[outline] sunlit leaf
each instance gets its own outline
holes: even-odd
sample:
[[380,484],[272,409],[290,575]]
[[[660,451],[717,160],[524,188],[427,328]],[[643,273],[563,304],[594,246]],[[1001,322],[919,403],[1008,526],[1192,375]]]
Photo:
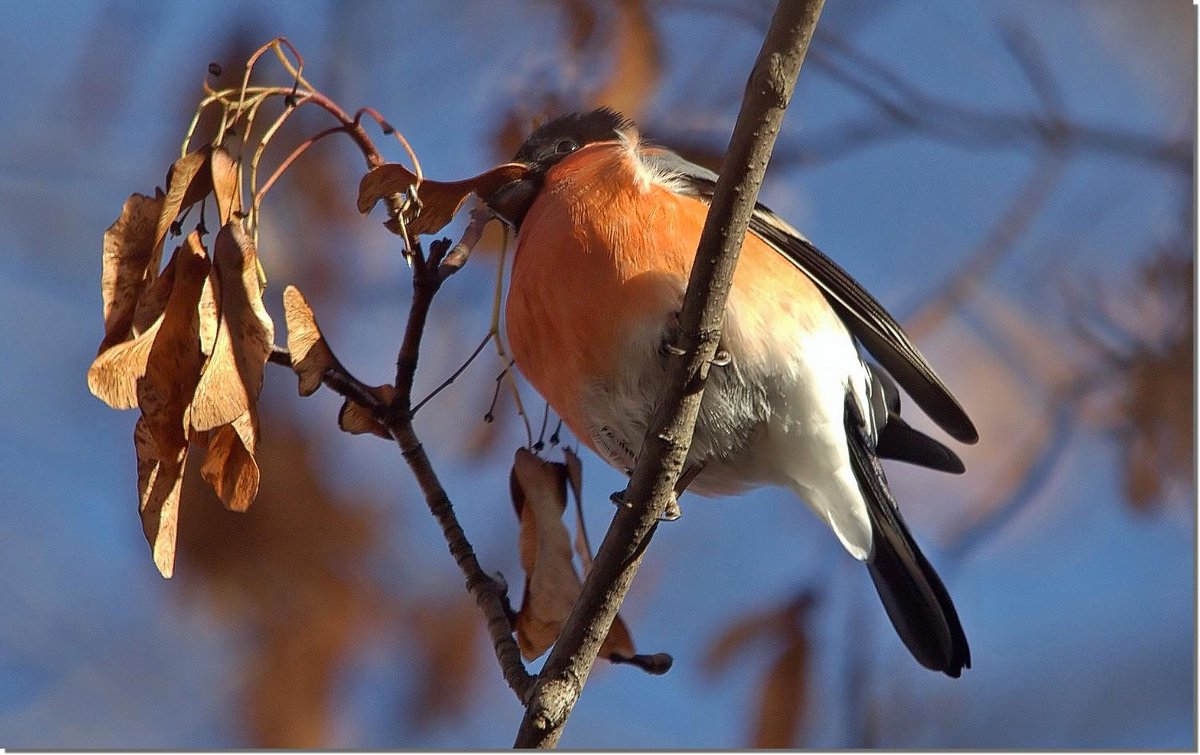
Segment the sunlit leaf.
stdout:
[[[338,419],[339,428],[350,434],[363,434],[370,433],[387,440],[392,440],[391,434],[376,421],[371,410],[351,400],[347,399],[343,404],[339,412]],[[387,405],[394,399],[396,392],[394,387],[388,383],[369,389],[371,394],[375,397],[380,404]]]
[[212,487],[227,508],[233,511],[246,511],[255,498],[259,487],[260,473],[255,458],[258,433],[257,409],[252,405],[249,409],[231,423],[219,427],[208,433],[207,452],[201,468],[201,475]]
[[186,444],[174,453],[163,455],[147,424],[140,418],[135,425],[134,442],[137,459],[139,510],[145,536],[151,547],[153,559],[163,577],[170,578],[173,573],[177,532],[177,524],[182,478],[187,455]]
[[[270,354],[274,338],[273,324],[262,303],[262,293],[257,273],[257,258],[254,246],[237,220],[223,226],[214,243],[214,265],[210,280],[214,299],[219,301],[213,344],[206,361],[189,410],[189,422],[194,429],[201,431],[227,424],[250,410],[261,392],[264,366]],[[207,315],[207,307],[201,306],[202,315]],[[202,327],[201,344],[206,340]],[[201,321],[208,322],[209,317],[203,316]]]
[[[567,467],[563,464],[543,461],[524,447],[517,451],[510,477],[511,494],[520,522],[519,549],[522,567],[526,573],[525,593],[516,621],[517,640],[523,656],[528,660],[536,659],[552,645],[581,591],[582,583],[572,561],[571,540],[561,519],[566,507]],[[622,620],[617,616],[599,653],[605,657],[634,658],[635,651],[631,637]]]
[[337,361],[321,333],[311,309],[301,292],[295,286],[287,286],[283,293],[287,339],[292,366],[299,379],[299,391],[301,396],[311,395],[321,386],[323,374],[337,365]]
[[200,375],[202,356],[200,349],[198,305],[202,287],[211,266],[196,232],[189,235],[176,260],[175,280],[166,308],[149,352],[144,376],[137,380],[137,402],[147,426],[165,455],[186,446],[185,411],[192,400]]
[[174,283],[175,261],[178,251],[176,251],[169,260],[166,266],[153,281],[149,286],[145,288],[139,298],[134,312],[132,334],[136,337],[150,328],[161,316],[165,310]]
[[150,268],[156,241],[156,227],[164,202],[163,194],[152,197],[134,193],[126,201],[119,217],[105,232],[103,242],[101,287],[105,332],[97,354],[129,338],[138,303],[157,270]]
[[503,164],[472,178],[451,182],[442,182],[425,179],[417,187],[417,176],[402,165],[397,163],[389,163],[370,170],[361,180],[357,205],[360,212],[367,213],[383,198],[395,194],[409,195],[415,185],[420,202],[419,212],[405,220],[410,236],[436,233],[449,223],[471,193],[485,197],[493,193],[502,186],[523,176],[529,169],[525,166],[514,163]]
[[217,206],[219,223],[223,226],[229,223],[234,214],[241,210],[240,186],[238,179],[238,161],[223,147],[218,146],[212,150],[210,159],[211,177],[214,199]]
[[[113,409],[129,409],[137,406],[137,383],[144,376],[151,347],[162,321],[162,310],[140,335],[131,340],[119,342],[103,351],[94,360],[87,373],[89,390]],[[160,278],[154,287],[157,297],[163,297],[163,310],[174,281],[175,261],[183,249],[182,245],[175,252],[167,268],[171,274]]]
[[212,149],[207,145],[178,159],[168,171],[166,180],[167,188],[156,228],[154,246],[149,266],[152,270],[156,270],[160,260],[162,246],[168,232],[182,210],[204,199],[212,189],[212,175],[208,168]]

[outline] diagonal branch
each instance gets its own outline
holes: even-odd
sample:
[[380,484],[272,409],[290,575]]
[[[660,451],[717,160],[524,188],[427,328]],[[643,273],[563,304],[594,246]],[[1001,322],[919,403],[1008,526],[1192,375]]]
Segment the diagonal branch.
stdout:
[[[484,614],[496,656],[506,681],[521,701],[527,697],[533,682],[524,665],[514,637],[505,587],[484,572],[455,514],[449,497],[437,476],[413,426],[412,388],[426,322],[432,302],[442,283],[462,265],[460,260],[447,260],[447,251],[464,257],[468,252],[458,247],[451,251],[448,239],[431,243],[428,258],[417,243],[412,249],[414,295],[404,336],[397,360],[396,392],[391,404],[384,403],[371,392],[371,388],[355,378],[335,359],[321,377],[322,383],[339,394],[365,408],[396,441],[421,489],[428,507],[441,527],[451,554],[464,574],[466,585]],[[292,366],[291,356],[286,350],[275,348],[270,356],[271,362]],[[469,237],[463,243],[474,243]]]
[[699,245],[680,316],[682,355],[674,362],[658,402],[621,507],[612,522],[577,601],[532,691],[516,741],[517,747],[554,747],[587,679],[599,649],[626,594],[659,519],[671,501],[689,449],[707,373],[716,351],[732,276],[776,136],[823,5],[823,0],[780,0],[748,82],[742,107],[730,142],[725,169],[718,182]]

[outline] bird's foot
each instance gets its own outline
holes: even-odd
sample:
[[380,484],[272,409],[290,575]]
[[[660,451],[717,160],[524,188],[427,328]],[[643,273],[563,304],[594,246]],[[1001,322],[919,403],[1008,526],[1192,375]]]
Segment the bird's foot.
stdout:
[[[664,331],[659,350],[662,355],[679,357],[687,354],[686,350],[677,345],[680,339],[681,331],[679,323],[679,312],[674,312],[669,315],[667,326]],[[718,348],[710,363],[714,366],[725,367],[732,363],[732,355],[727,349]]]
[[677,345],[681,334],[681,329],[679,323],[679,311],[669,313],[667,324],[664,330],[660,346],[660,353],[666,356],[682,356],[686,354],[686,350],[681,348]]
[[[681,517],[682,512],[678,502],[678,496],[673,493],[663,513],[658,517],[659,521],[674,521]],[[625,490],[613,492],[610,496],[610,500],[616,505],[622,507],[627,507],[631,505],[625,501]]]

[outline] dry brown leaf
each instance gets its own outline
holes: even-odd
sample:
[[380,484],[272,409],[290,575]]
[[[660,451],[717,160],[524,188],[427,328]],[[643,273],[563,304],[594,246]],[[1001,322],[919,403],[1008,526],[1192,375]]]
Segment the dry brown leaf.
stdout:
[[260,478],[259,468],[255,460],[258,431],[257,410],[252,404],[249,409],[231,423],[219,427],[208,433],[207,444],[208,450],[201,469],[202,478],[210,484],[226,507],[232,511],[245,512],[257,495]]
[[203,356],[200,349],[198,305],[203,285],[210,268],[208,259],[197,232],[192,232],[177,256],[174,285],[147,358],[144,376],[137,380],[137,402],[149,429],[164,456],[170,456],[187,444],[184,414],[193,397],[200,375]]
[[221,321],[220,298],[218,276],[211,270],[204,282],[198,307],[199,319],[199,335],[201,352],[208,361],[216,351],[218,331]]
[[808,658],[808,647],[803,633],[796,631],[768,669],[760,689],[758,711],[752,748],[795,748],[800,731],[800,724],[807,705],[807,688],[806,681]]
[[112,408],[121,410],[134,408],[137,404],[137,383],[144,376],[151,348],[161,322],[161,317],[150,329],[135,339],[117,344],[96,357],[89,369],[87,375],[89,390]]
[[513,500],[520,522],[519,549],[521,564],[527,575],[522,603],[515,624],[518,641],[523,657],[531,661],[544,653],[554,642],[580,591],[581,585],[572,563],[571,543],[560,519],[565,509],[566,484],[564,466],[542,461],[524,447],[516,452],[510,479]]
[[575,500],[576,518],[577,525],[574,543],[576,554],[579,556],[585,578],[591,569],[593,560],[591,547],[588,538],[582,508],[582,462],[574,451],[564,446],[563,450],[567,481]]
[[750,648],[755,642],[785,635],[795,626],[802,622],[814,599],[807,591],[791,600],[762,612],[741,616],[726,627],[709,647],[701,664],[707,674],[718,673],[724,670],[737,654]]
[[[348,399],[343,403],[338,416],[338,426],[344,431],[351,434],[363,434],[370,433],[387,440],[392,440],[391,434],[376,421],[370,409],[366,408],[355,402]],[[395,388],[389,384],[385,384],[368,389],[370,393],[382,404],[386,405],[391,403],[396,393]]]
[[[137,383],[145,373],[150,350],[161,323],[161,311],[142,333],[135,338],[117,343],[99,354],[89,368],[87,375],[89,390],[97,397],[114,409],[129,409],[137,406]],[[166,300],[170,294],[170,287],[173,283],[175,261],[182,249],[182,245],[175,252],[167,268],[172,272],[169,279],[161,278],[155,283],[156,296],[162,296]]]
[[145,332],[162,316],[174,284],[175,261],[178,254],[178,249],[173,254],[164,268],[152,284],[147,286],[139,298],[133,315],[132,328],[132,333],[135,337]]
[[241,211],[240,185],[238,179],[239,162],[224,147],[218,146],[212,150],[210,161],[211,178],[215,202],[217,206],[219,222],[223,226],[229,223],[235,212]]
[[[408,233],[413,236],[436,233],[449,223],[470,194],[487,197],[502,186],[525,175],[529,171],[526,166],[515,163],[506,163],[472,178],[451,182],[443,182],[426,179],[420,182],[417,192],[422,207],[414,217],[406,218]],[[361,179],[357,207],[365,215],[383,198],[395,194],[408,194],[417,182],[417,176],[399,163],[387,163],[371,170]]]
[[[201,348],[209,354],[189,408],[188,421],[195,430],[202,431],[224,425],[251,410],[261,391],[265,364],[270,354],[274,338],[273,324],[262,304],[262,290],[259,283],[256,250],[237,220],[222,227],[214,243],[214,265],[209,280],[213,301],[219,303],[211,348]],[[211,319],[202,296],[200,342],[206,345]]]
[[[554,642],[581,590],[582,584],[573,564],[571,540],[561,519],[566,507],[567,465],[543,461],[524,447],[516,452],[510,480],[513,502],[521,523],[519,545],[522,566],[527,575],[522,603],[515,624],[519,647],[525,660],[533,660],[545,652]],[[619,616],[615,619],[599,654],[608,658],[633,658],[635,650],[628,630]]]
[[321,332],[310,307],[302,294],[296,287],[289,285],[284,289],[283,296],[288,347],[293,369],[299,378],[299,392],[301,396],[311,395],[321,386],[323,374],[338,364]]
[[173,164],[166,176],[167,190],[157,224],[153,251],[149,266],[151,270],[156,270],[160,260],[162,246],[167,234],[176,218],[182,210],[203,199],[212,189],[212,174],[208,168],[212,151],[212,147],[207,145],[182,157]]
[[160,453],[159,446],[143,419],[139,419],[135,425],[134,442],[137,459],[139,510],[145,536],[151,547],[153,559],[163,577],[170,578],[173,574],[180,493],[187,453],[186,444],[176,452],[165,457]]
[[135,319],[135,311],[149,281],[157,271],[150,268],[156,242],[156,226],[164,204],[164,196],[160,193],[153,197],[135,193],[128,198],[119,217],[105,232],[103,242],[101,290],[102,296],[105,333],[97,354],[127,339]]
[[[203,199],[212,188],[212,176],[202,169],[210,163],[211,148],[205,147],[176,161],[167,175],[168,192],[164,195],[160,190],[153,198],[134,193],[127,201],[121,215],[105,233],[101,287],[105,321],[105,333],[96,360],[89,370],[88,381],[92,392],[115,408],[130,408],[136,400],[136,392],[130,387],[143,376],[167,306],[176,289],[176,259],[181,255],[178,249],[160,275],[157,271],[166,234],[181,209]],[[183,311],[179,305],[174,323]],[[192,243],[191,236],[185,246]]]
[[483,626],[475,601],[467,594],[461,592],[450,597],[431,600],[426,597],[416,601],[404,613],[402,630],[409,640],[417,657],[418,670],[414,676],[423,682],[414,686],[408,712],[412,723],[424,727],[440,720],[450,719],[465,712],[471,702],[472,693],[479,686],[481,661],[477,639]]
[[779,613],[774,611],[766,614],[756,614],[740,617],[721,632],[707,650],[701,664],[705,673],[714,674],[724,671],[737,654],[749,648],[754,642],[779,632],[781,625]]
[[611,55],[613,62],[610,76],[603,86],[592,98],[596,105],[607,105],[637,120],[647,102],[657,87],[662,74],[662,61],[661,44],[650,13],[644,0],[620,0],[617,4],[617,17],[614,30]]
[[[710,646],[702,663],[706,673],[712,674],[726,669],[736,656],[756,647],[773,652],[772,660],[762,680],[753,736],[754,747],[788,748],[794,746],[807,705],[807,679],[809,651],[807,632],[807,615],[815,600],[810,592],[803,592],[792,599],[762,612],[741,617],[726,628]],[[744,669],[736,666],[735,671],[744,673]]]

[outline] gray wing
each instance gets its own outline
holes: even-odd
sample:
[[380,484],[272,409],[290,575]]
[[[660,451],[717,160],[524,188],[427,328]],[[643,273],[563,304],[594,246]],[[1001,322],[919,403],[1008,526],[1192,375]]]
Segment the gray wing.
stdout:
[[[879,302],[838,265],[814,246],[795,229],[764,205],[758,203],[750,221],[750,230],[768,243],[816,283],[845,322],[851,332],[880,364],[905,390],[929,417],[951,436],[964,443],[978,442],[978,432],[965,411],[898,323]],[[643,159],[681,178],[686,192],[706,200],[711,199],[717,177],[716,173],[694,164],[666,149],[651,147],[643,150]]]

